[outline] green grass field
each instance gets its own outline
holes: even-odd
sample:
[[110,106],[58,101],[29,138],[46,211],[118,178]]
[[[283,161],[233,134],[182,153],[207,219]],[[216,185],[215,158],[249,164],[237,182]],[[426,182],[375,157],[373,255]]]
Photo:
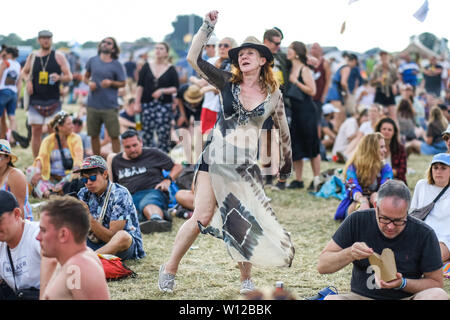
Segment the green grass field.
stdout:
[[[229,300],[240,299],[239,290],[240,285],[238,268],[228,255],[223,242],[210,236],[200,235],[182,260],[176,279],[177,283],[174,294],[163,294],[158,290],[157,281],[159,266],[168,259],[176,233],[185,220],[174,218],[172,232],[143,235],[144,245],[147,257],[138,261],[127,261],[127,265],[138,274],[137,278],[108,283],[112,299],[121,300],[149,299],[154,300],[166,299],[187,300]],[[341,293],[349,290],[351,271],[351,265],[332,275],[320,275],[316,268],[318,256],[340,224],[332,218],[339,201],[335,199],[321,199],[307,193],[305,189],[298,191],[274,191],[267,189],[267,194],[272,200],[272,205],[279,221],[291,235],[296,251],[294,260],[291,268],[271,268],[267,269],[253,268],[253,278],[257,287],[274,287],[277,281],[283,281],[286,288],[292,292],[300,299],[314,295],[325,286],[334,285]],[[408,184],[412,192],[417,181],[423,177],[431,157],[411,155],[407,166],[416,172],[407,175]],[[16,146],[13,151],[20,157],[15,166],[22,169],[32,163],[31,149],[22,149]],[[26,134],[24,126],[25,115],[23,110],[17,110],[19,130],[22,134]],[[305,165],[304,181],[307,187],[312,179],[310,166],[308,161]],[[344,166],[323,161],[321,170]],[[445,290],[450,293],[450,280],[444,279]],[[77,112],[77,106],[65,106],[66,110]],[[31,202],[38,202],[35,198]]]

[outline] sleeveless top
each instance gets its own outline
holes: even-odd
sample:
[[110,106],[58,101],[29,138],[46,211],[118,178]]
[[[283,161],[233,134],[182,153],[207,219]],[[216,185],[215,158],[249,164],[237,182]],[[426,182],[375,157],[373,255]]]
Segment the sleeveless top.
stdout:
[[316,87],[316,94],[313,98],[314,101],[318,101],[321,99],[326,82],[325,76],[326,72],[324,66],[324,59],[322,58],[319,66],[318,67],[313,69],[314,71],[314,76]]
[[[32,102],[38,101],[59,100],[60,96],[59,86],[60,84],[60,80],[52,84],[50,78],[50,74],[55,73],[61,75],[62,71],[61,68],[57,62],[55,56],[55,50],[52,50],[49,55],[41,57],[36,56],[34,62],[32,73],[33,91],[33,95],[31,95],[30,100]],[[46,82],[39,83],[39,73],[44,70],[48,73],[48,77]]]

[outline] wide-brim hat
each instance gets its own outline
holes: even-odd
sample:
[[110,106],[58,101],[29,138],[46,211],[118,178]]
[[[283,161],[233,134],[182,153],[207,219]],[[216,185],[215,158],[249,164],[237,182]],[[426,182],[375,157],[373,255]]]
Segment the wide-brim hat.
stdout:
[[200,102],[202,101],[204,96],[200,89],[200,87],[194,84],[191,84],[186,90],[183,95],[184,100],[191,104],[195,104]]
[[84,159],[79,169],[74,170],[73,172],[75,173],[79,173],[83,171],[99,168],[105,170],[107,170],[107,164],[103,157],[95,155],[91,156]]
[[7,140],[3,139],[0,139],[0,154],[4,154],[7,155],[11,157],[11,162],[13,163],[17,161],[18,159],[18,157],[12,152],[10,144]]
[[268,63],[270,64],[273,62],[274,58],[272,53],[269,48],[260,42],[256,37],[250,36],[245,39],[241,46],[231,49],[228,51],[228,55],[231,61],[234,65],[238,66],[238,54],[242,49],[249,48],[257,49],[261,56],[265,57],[266,58]]

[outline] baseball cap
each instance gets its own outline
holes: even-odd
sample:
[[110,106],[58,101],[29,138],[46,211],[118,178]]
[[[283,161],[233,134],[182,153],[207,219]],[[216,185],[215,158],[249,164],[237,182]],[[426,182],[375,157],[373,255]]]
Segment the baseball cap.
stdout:
[[209,39],[206,45],[216,45],[218,41],[218,39],[213,33]]
[[80,168],[72,172],[77,173],[87,170],[98,168],[105,170],[107,170],[107,164],[103,157],[95,155],[85,158],[83,161]]
[[38,33],[38,38],[45,37],[51,37],[53,36],[52,32],[51,32],[47,30],[43,30]]
[[448,153],[439,153],[434,156],[432,160],[431,165],[435,163],[442,163],[448,166],[450,166],[450,154]]
[[322,106],[322,108],[323,114],[326,115],[334,112],[335,113],[339,112],[340,110],[330,103],[327,103]]
[[16,198],[11,192],[3,190],[0,190],[0,217],[3,213],[8,212],[12,212],[15,208],[19,208],[20,207]]

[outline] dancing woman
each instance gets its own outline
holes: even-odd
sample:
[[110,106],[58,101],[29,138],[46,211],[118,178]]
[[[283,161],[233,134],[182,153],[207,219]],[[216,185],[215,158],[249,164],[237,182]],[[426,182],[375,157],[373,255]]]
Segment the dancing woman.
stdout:
[[218,11],[211,11],[205,17],[204,23],[194,38],[188,56],[188,60],[201,77],[207,80],[220,91],[222,106],[215,126],[210,134],[196,168],[195,182],[195,208],[192,218],[186,221],[179,230],[169,260],[160,267],[158,286],[161,291],[172,292],[175,284],[175,276],[182,258],[195,240],[200,232],[213,235],[221,239],[226,243],[229,255],[238,263],[241,274],[241,293],[252,291],[254,286],[251,276],[251,265],[264,266],[290,266],[294,256],[294,248],[289,235],[278,223],[264,193],[261,173],[256,161],[260,130],[265,120],[272,115],[276,128],[280,130],[281,156],[279,173],[280,179],[288,179],[292,168],[290,133],[285,116],[282,96],[272,72],[273,56],[267,47],[261,44],[253,37],[248,38],[241,46],[228,51],[233,66],[232,73],[219,69],[201,59],[202,50],[212,33],[218,17]]

